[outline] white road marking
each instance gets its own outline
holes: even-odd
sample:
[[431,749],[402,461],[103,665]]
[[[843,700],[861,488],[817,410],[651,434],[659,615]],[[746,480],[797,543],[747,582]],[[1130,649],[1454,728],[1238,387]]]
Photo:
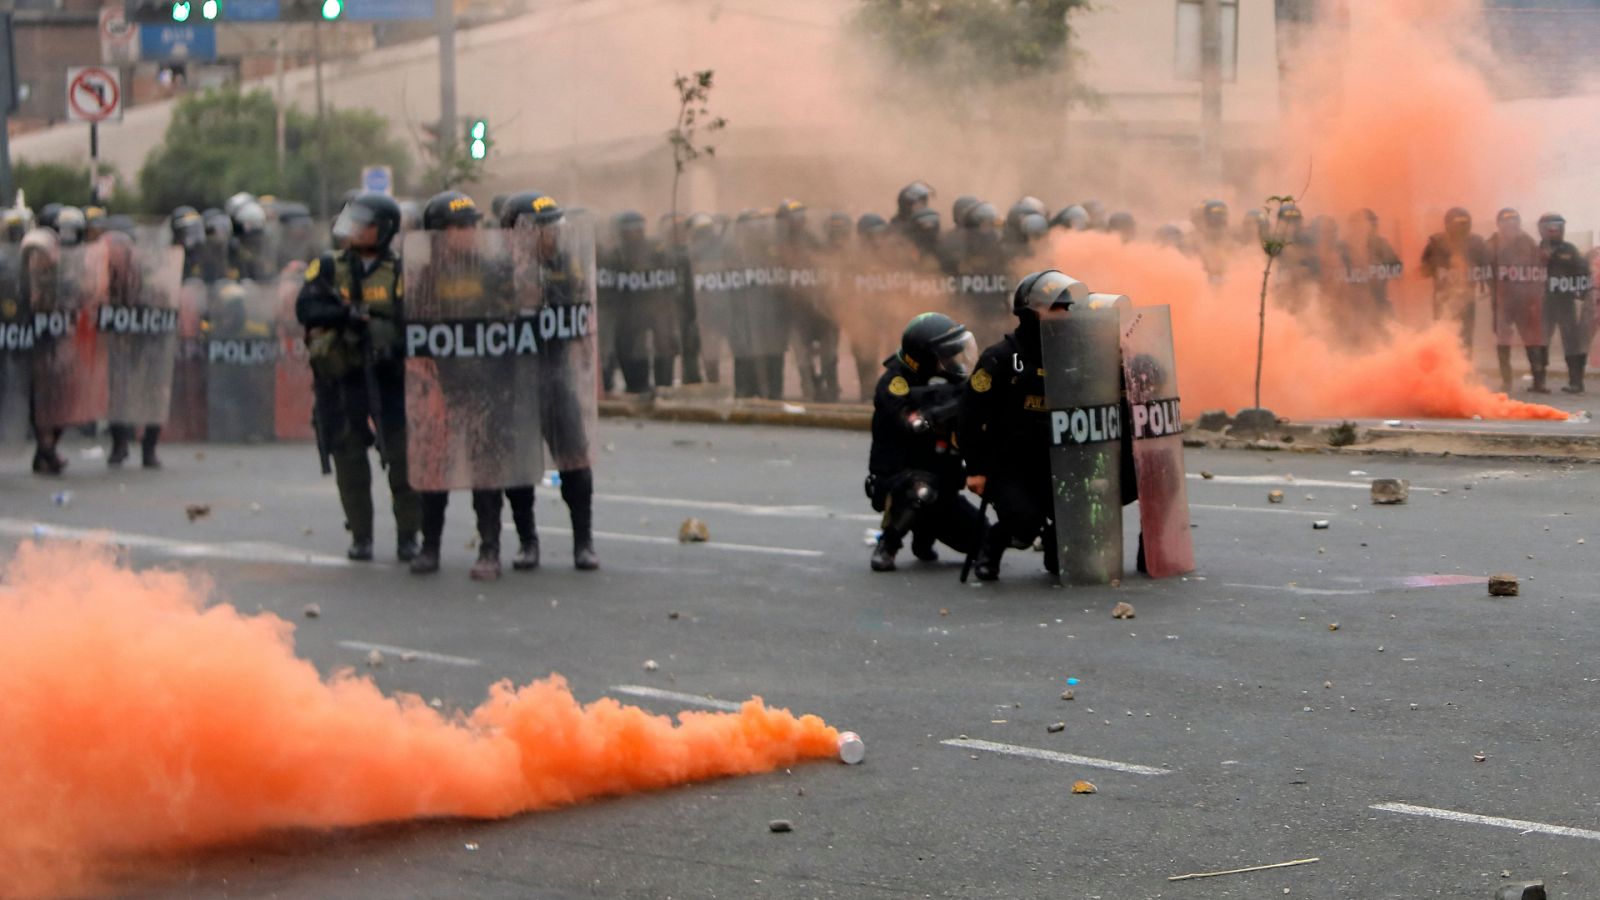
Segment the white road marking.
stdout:
[[874,514],[841,513],[816,505],[761,505],[732,502],[620,494],[596,494],[595,498],[600,501],[691,510],[705,510],[752,516],[809,519],[828,519],[875,522],[880,521],[882,516]]
[[1518,831],[1524,833],[1536,833],[1600,841],[1600,831],[1521,820],[1481,815],[1402,803],[1383,803],[1370,806],[1373,810],[1461,823],[1484,825]]
[[1220,505],[1191,503],[1189,508],[1194,509],[1228,512],[1282,514],[1305,516],[1320,518],[1330,518],[1338,516],[1337,512],[1295,509],[1242,507],[1234,505]]
[[1171,770],[1034,748],[973,739],[958,738],[941,741],[942,745],[1062,763],[1139,775],[1167,775]]
[[72,540],[102,541],[108,544],[142,549],[180,559],[206,559],[334,567],[347,567],[353,564],[344,557],[308,553],[289,546],[264,542],[238,542],[210,543],[186,541],[149,535],[109,530],[56,525],[4,517],[0,522],[0,535],[27,538],[35,537]]
[[[710,542],[687,545],[696,548],[806,558],[819,558],[825,555],[823,551],[723,542],[714,539]],[[659,545],[678,546],[681,542],[674,537],[670,537],[604,532],[596,531],[594,537],[601,540]],[[540,531],[566,535],[571,535],[571,530],[567,528],[540,526]],[[511,523],[503,523],[503,529],[515,530]]]
[[731,712],[735,712],[741,709],[741,704],[701,695],[690,694],[637,685],[617,685],[609,688],[611,692],[640,697],[670,701],[686,705],[697,706]]
[[387,655],[406,660],[413,659],[464,667],[473,667],[481,664],[479,660],[469,658],[436,653],[428,651],[360,641],[345,640],[339,642],[339,646],[349,649],[371,652],[375,650]]
[[[1187,473],[1188,480],[1204,480],[1224,484],[1247,485],[1270,485],[1276,487],[1317,487],[1368,491],[1371,487],[1371,481],[1348,481],[1292,478],[1276,475],[1216,475],[1208,479],[1198,473]],[[1412,489],[1418,491],[1432,491],[1436,488],[1412,485]]]

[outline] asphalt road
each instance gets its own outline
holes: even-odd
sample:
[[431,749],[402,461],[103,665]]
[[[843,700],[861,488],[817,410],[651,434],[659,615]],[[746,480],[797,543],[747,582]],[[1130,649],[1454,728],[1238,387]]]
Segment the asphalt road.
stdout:
[[[372,671],[378,685],[470,708],[493,681],[564,673],[581,699],[610,695],[670,714],[703,697],[739,700],[754,694],[862,733],[869,752],[861,767],[822,763],[491,822],[449,821],[282,835],[177,860],[126,886],[132,897],[943,897],[998,898],[1492,897],[1504,877],[1546,879],[1555,898],[1600,897],[1600,769],[1595,768],[1598,535],[1592,534],[1596,471],[1588,467],[1191,450],[1188,464],[1199,573],[1159,583],[1131,575],[1120,589],[1052,588],[1035,553],[1011,553],[1000,584],[960,586],[956,557],[872,575],[864,535],[874,519],[860,493],[868,439],[861,433],[613,422],[603,424],[597,508],[602,571],[572,570],[564,509],[553,489],[539,492],[546,567],[486,586],[467,581],[471,519],[465,496],[452,504],[443,574],[416,579],[392,561],[392,533],[380,532],[378,564],[345,565],[334,489],[305,446],[168,447],[166,471],[111,473],[75,448],[63,481],[34,479],[14,457],[0,465],[0,539],[6,550],[35,530],[106,529],[141,564],[205,569],[236,606],[273,610],[295,622],[298,652],[324,670],[361,665],[371,644],[426,652]],[[1412,479],[1410,504],[1371,507],[1365,474]],[[1311,858],[1314,865],[1180,882],[1168,876]],[[1521,598],[1487,598],[1482,576],[1504,570],[1523,577]],[[691,514],[709,523],[711,544],[678,545],[677,525]],[[691,695],[686,701],[627,695],[626,685]],[[211,515],[190,524],[184,505],[209,503]],[[1117,600],[1136,606],[1136,620],[1111,619]],[[1093,780],[1097,795],[1072,795],[1075,779]],[[772,818],[793,820],[793,834],[769,833]],[[320,619],[300,618],[305,603],[320,603]]]

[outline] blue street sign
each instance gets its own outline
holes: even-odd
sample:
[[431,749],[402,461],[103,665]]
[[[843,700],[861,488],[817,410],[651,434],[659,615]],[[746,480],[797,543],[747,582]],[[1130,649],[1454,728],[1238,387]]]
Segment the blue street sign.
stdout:
[[279,0],[223,0],[221,17],[223,21],[238,22],[278,22],[280,11]]
[[363,191],[391,194],[393,185],[393,172],[389,166],[376,165],[363,167],[361,175],[361,183]]
[[217,58],[217,47],[215,27],[211,25],[177,24],[140,24],[139,30],[140,58],[147,61],[190,60],[211,61]]
[[431,20],[435,19],[435,7],[434,0],[347,0],[341,20],[346,21],[386,21]]

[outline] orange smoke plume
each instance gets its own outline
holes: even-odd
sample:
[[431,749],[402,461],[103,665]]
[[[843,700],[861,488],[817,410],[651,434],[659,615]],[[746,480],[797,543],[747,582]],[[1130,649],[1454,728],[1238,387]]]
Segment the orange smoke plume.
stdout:
[[[1424,329],[1392,328],[1387,345],[1371,350],[1345,349],[1313,328],[1315,322],[1281,310],[1268,299],[1262,403],[1279,414],[1294,417],[1376,417],[1396,416],[1567,419],[1565,411],[1514,400],[1478,384],[1449,324],[1437,324]],[[1182,399],[1191,415],[1205,409],[1237,410],[1252,405],[1263,257],[1259,250],[1237,255],[1220,285],[1211,285],[1200,262],[1173,249],[1144,244],[1124,244],[1118,236],[1088,231],[1055,236],[1046,262],[1084,281],[1092,290],[1128,294],[1136,304],[1171,304]]]
[[837,732],[815,716],[798,717],[751,699],[738,714],[682,712],[678,722],[606,699],[582,706],[559,675],[519,688],[499,682],[476,710],[449,719],[410,694],[391,697],[346,670],[324,681],[311,664],[293,655],[292,625],[271,614],[248,616],[225,604],[206,606],[207,586],[171,572],[136,572],[115,562],[108,551],[76,545],[23,545],[4,573],[8,590],[0,591],[0,735],[0,895],[38,896],[103,887],[107,866],[145,855],[246,838],[272,829],[337,827],[421,817],[496,817],[713,777],[760,772],[837,753]]

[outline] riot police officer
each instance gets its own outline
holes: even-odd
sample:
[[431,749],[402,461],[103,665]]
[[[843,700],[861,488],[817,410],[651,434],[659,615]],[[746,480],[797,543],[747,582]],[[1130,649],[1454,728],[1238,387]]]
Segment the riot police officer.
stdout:
[[184,254],[183,273],[183,280],[202,278],[202,267],[201,252],[205,239],[204,223],[198,211],[191,206],[179,206],[172,211],[169,220],[172,244],[182,248]]
[[1546,270],[1546,288],[1544,296],[1544,326],[1547,348],[1550,340],[1559,329],[1570,382],[1561,389],[1564,393],[1581,394],[1585,391],[1584,380],[1589,343],[1593,336],[1594,310],[1591,295],[1593,283],[1589,262],[1575,245],[1565,240],[1565,219],[1557,213],[1546,213],[1538,222],[1543,258]]
[[1453,319],[1458,323],[1461,343],[1470,353],[1474,331],[1477,295],[1488,279],[1491,262],[1487,247],[1482,238],[1472,233],[1472,219],[1467,210],[1456,206],[1445,214],[1444,230],[1430,237],[1421,260],[1422,273],[1434,281],[1434,315],[1436,320]]
[[1533,380],[1531,393],[1547,394],[1548,349],[1543,324],[1543,307],[1547,281],[1543,251],[1537,242],[1525,232],[1519,212],[1511,208],[1504,208],[1496,216],[1496,232],[1486,241],[1494,266],[1494,278],[1491,282],[1498,361],[1502,391],[1508,394],[1512,391],[1512,341],[1520,339],[1523,344]]
[[1013,293],[1012,310],[1018,321],[1017,328],[982,353],[961,397],[958,438],[966,464],[968,489],[988,499],[998,518],[976,556],[975,573],[980,580],[993,581],[999,577],[1001,557],[1008,547],[1027,547],[1043,532],[1046,536],[1046,566],[1053,572],[1058,570],[1051,483],[1049,412],[1045,397],[1041,336],[1041,319],[1088,298],[1083,284],[1057,271],[1050,270],[1025,277]]
[[296,304],[297,319],[307,330],[307,344],[314,377],[317,425],[324,445],[330,449],[347,528],[353,537],[347,556],[358,561],[372,560],[374,520],[368,447],[375,444],[387,469],[397,533],[397,558],[408,563],[417,555],[416,534],[421,524],[420,500],[408,484],[401,335],[397,320],[403,287],[399,259],[391,245],[400,228],[400,209],[393,199],[380,193],[361,193],[347,204],[332,227],[336,239],[344,249],[323,255],[309,265]]
[[875,388],[867,494],[875,510],[884,513],[882,532],[870,560],[873,572],[894,571],[896,556],[907,534],[913,535],[912,550],[918,560],[937,561],[935,541],[941,541],[966,556],[979,547],[988,524],[962,492],[965,471],[954,439],[964,383],[977,360],[976,342],[964,326],[940,313],[924,313],[912,319],[903,332],[899,351],[884,361],[884,371]]
[[[546,444],[558,470],[560,492],[569,509],[573,533],[575,569],[598,570],[600,563],[593,541],[593,491],[592,450],[586,407],[592,402],[594,357],[593,343],[584,339],[555,343],[541,348],[541,423]],[[582,307],[589,304],[588,272],[563,243],[566,215],[555,199],[539,191],[527,191],[507,197],[500,218],[501,228],[532,228],[538,230],[538,274],[542,292],[541,303],[544,308]],[[540,551],[536,532],[530,542],[525,540],[519,556],[537,566]],[[529,524],[533,525],[530,505]]]

